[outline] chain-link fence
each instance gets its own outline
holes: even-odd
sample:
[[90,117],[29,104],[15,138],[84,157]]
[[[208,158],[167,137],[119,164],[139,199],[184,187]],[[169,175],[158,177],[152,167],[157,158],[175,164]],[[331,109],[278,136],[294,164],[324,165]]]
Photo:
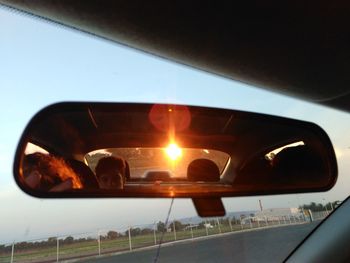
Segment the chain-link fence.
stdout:
[[132,226],[125,228],[102,230],[91,233],[76,234],[72,235],[51,237],[47,238],[0,245],[0,262],[58,262],[63,260],[108,254],[123,251],[131,251],[139,248],[155,246],[161,241],[165,243],[188,239],[192,239],[238,231],[248,231],[252,229],[265,228],[304,223],[314,220],[320,220],[328,215],[328,211],[311,213],[306,212],[292,215],[292,214],[276,216],[252,216],[242,215],[234,217],[214,218],[204,219],[201,221],[197,218],[185,222],[178,220],[171,220],[168,225],[160,221],[152,223],[154,224]]

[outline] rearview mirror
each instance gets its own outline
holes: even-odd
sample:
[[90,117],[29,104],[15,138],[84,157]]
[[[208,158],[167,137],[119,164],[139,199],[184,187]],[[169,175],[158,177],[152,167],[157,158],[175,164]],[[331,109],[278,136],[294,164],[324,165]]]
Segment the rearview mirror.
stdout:
[[337,167],[333,147],[326,133],[318,126],[312,123],[266,115],[232,110],[179,105],[112,103],[60,103],[49,106],[37,113],[28,124],[20,140],[16,153],[14,165],[15,180],[21,189],[32,196],[41,197],[170,197],[211,198],[323,191],[330,189],[336,183]]

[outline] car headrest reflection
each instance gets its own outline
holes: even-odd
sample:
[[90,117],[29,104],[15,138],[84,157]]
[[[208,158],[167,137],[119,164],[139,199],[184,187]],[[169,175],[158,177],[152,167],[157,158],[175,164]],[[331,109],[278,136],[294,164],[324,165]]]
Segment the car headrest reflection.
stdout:
[[218,166],[212,161],[208,159],[197,159],[192,161],[189,165],[187,169],[187,175],[188,181],[195,182],[199,181],[208,182],[216,182],[220,180],[220,172]]

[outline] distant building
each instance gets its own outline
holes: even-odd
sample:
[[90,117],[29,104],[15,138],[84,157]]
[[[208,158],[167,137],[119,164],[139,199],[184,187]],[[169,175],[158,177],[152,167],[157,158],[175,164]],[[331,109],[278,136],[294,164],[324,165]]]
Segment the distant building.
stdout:
[[199,225],[197,224],[193,224],[195,225],[189,225],[184,228],[184,230],[195,229],[197,229]]
[[297,219],[302,218],[304,217],[302,212],[297,208],[273,208],[271,209],[265,209],[261,211],[258,211],[253,214],[253,216],[246,217],[241,219],[241,223],[243,224],[247,224],[251,222],[259,222],[274,221],[278,221],[284,218],[285,219],[287,220],[291,218],[293,219]]
[[271,209],[265,209],[261,211],[257,211],[254,215],[254,217],[264,218],[265,217],[271,218],[272,217],[292,216],[299,216],[300,214],[300,212],[298,208],[273,208]]

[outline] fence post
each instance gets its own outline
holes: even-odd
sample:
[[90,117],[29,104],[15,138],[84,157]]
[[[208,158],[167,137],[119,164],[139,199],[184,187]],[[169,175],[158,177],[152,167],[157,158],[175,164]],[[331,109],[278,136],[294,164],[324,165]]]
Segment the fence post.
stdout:
[[280,217],[278,215],[278,220],[280,226],[281,224]]
[[303,217],[303,221],[306,222],[306,218],[304,208],[303,210],[303,215],[302,213]]
[[56,262],[59,262],[59,238],[57,235],[56,242]]
[[154,244],[156,245],[157,244],[156,231],[156,222],[154,222],[154,230],[153,228],[154,232],[153,230],[154,238]]
[[11,263],[13,263],[14,259],[14,252],[15,242],[12,243],[11,254]]
[[229,217],[228,219],[231,232],[233,231],[231,222],[231,218]]
[[265,223],[267,227],[268,225],[268,223],[267,216],[265,216]]
[[101,253],[101,242],[100,231],[98,231],[98,240],[97,238],[98,246],[98,254],[100,257]]
[[206,220],[205,221],[205,225],[206,233],[207,237],[209,233],[208,232],[208,224]]
[[284,215],[283,218],[284,224],[286,224],[286,217]]
[[290,225],[291,223],[291,219],[290,215],[288,215],[289,223]]
[[220,223],[218,218],[216,218],[219,230],[220,235],[222,233],[221,230]]
[[310,209],[308,210],[310,217],[310,222],[313,222],[314,220],[314,218],[311,210]]
[[243,230],[243,227],[242,222],[240,217],[240,222],[241,230]]
[[192,240],[194,238],[193,233],[192,224],[190,220],[190,226],[191,236]]
[[177,239],[176,232],[175,221],[174,219],[173,224],[174,238],[175,242]]
[[132,248],[131,237],[130,226],[128,229],[129,243],[129,249],[131,252]]
[[251,229],[252,227],[252,222],[251,217],[249,217],[250,227]]
[[304,210],[303,208],[301,211],[301,221],[304,222],[306,221]]
[[329,214],[327,206],[327,204],[325,206],[326,214],[328,217]]
[[257,218],[258,228],[260,228],[260,223],[259,220],[260,222],[259,218]]

